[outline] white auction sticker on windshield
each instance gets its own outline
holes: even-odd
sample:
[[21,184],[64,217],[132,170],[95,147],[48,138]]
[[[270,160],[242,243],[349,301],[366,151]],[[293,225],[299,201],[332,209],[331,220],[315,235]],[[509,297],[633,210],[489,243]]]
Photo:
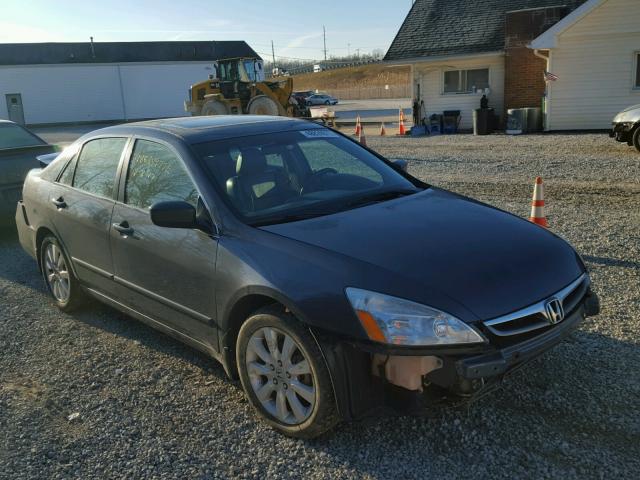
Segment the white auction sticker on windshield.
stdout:
[[328,129],[324,128],[319,129],[305,130],[299,131],[302,135],[308,138],[337,138],[338,134]]

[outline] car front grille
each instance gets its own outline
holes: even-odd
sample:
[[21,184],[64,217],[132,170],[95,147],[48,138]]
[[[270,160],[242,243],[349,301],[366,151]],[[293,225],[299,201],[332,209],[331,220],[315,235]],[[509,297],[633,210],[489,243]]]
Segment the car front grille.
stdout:
[[551,318],[547,310],[547,304],[552,300],[558,300],[564,312],[563,319],[571,315],[579,306],[587,292],[590,283],[588,275],[585,273],[566,287],[548,298],[521,310],[496,318],[484,321],[483,324],[487,331],[503,342],[509,338],[516,336],[521,340],[538,334],[558,323],[557,319]]

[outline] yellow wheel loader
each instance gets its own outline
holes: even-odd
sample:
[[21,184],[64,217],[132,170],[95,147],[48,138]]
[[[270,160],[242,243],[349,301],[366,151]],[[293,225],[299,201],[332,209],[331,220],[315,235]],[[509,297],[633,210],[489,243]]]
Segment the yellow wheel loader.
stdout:
[[189,98],[185,103],[185,110],[189,112],[194,116],[206,115],[252,114],[259,115],[299,116],[298,107],[290,101],[294,81],[289,77],[280,81],[265,81],[262,60],[255,58],[236,58],[216,61],[213,66],[214,73],[210,75],[208,80],[192,85],[189,90]]

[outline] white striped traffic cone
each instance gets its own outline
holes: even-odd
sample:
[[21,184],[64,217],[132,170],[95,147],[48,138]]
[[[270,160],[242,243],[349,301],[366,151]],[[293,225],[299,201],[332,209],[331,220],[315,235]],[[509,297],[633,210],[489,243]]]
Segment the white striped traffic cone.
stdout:
[[362,130],[360,115],[358,114],[356,118],[356,125],[354,135],[359,137],[361,133],[361,128]]
[[400,108],[399,113],[399,125],[398,136],[402,136],[406,135],[406,129],[404,123],[404,113],[402,109],[403,108]]
[[386,129],[384,123],[382,123],[381,126],[380,132],[380,136],[386,136]]
[[531,212],[529,220],[534,223],[543,227],[548,227],[548,223],[544,213],[544,187],[543,182],[541,177],[537,177],[535,182],[533,196]]

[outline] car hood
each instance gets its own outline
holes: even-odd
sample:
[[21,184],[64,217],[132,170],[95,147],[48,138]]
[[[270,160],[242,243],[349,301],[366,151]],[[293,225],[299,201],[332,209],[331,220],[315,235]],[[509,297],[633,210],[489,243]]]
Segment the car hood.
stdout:
[[625,109],[619,113],[614,117],[613,123],[631,122],[635,122],[640,120],[640,104],[634,105]]
[[[431,188],[417,194],[330,215],[301,221],[261,227],[276,234],[338,253],[382,268],[392,278],[414,282],[425,290],[442,294],[462,305],[480,319],[489,319],[520,309],[550,296],[572,282],[585,270],[578,255],[565,241],[538,226],[505,212],[464,197],[438,189]],[[421,297],[409,299],[422,302]],[[358,287],[363,285],[344,285]]]

